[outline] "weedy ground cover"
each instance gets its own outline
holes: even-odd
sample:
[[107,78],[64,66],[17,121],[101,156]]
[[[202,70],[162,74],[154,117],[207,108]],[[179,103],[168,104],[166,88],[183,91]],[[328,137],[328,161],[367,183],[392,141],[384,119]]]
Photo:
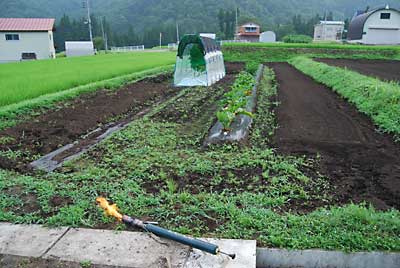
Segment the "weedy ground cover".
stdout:
[[300,157],[282,156],[269,147],[264,135],[273,132],[275,125],[273,109],[278,104],[275,100],[276,86],[271,70],[266,70],[259,92],[260,103],[254,117],[255,122],[248,146],[229,145],[203,148],[202,143],[204,136],[212,125],[218,102],[229,89],[232,82],[210,88],[190,88],[165,103],[157,106],[143,118],[135,120],[129,127],[115,134],[79,159],[69,163],[59,172],[51,174],[22,175],[8,171],[0,171],[0,220],[21,223],[41,223],[52,225],[84,226],[106,228],[119,228],[96,207],[94,200],[98,195],[102,195],[117,203],[125,214],[158,221],[165,227],[190,235],[248,239],[257,239],[259,246],[295,248],[315,248],[353,250],[400,250],[400,213],[395,210],[383,212],[364,205],[348,205],[340,208],[332,204],[333,189],[326,178],[314,170],[318,160]]
[[0,107],[3,106],[35,98],[43,95],[57,92],[83,85],[99,81],[146,70],[154,68],[173,64],[175,60],[175,53],[170,52],[152,53],[139,53],[105,54],[87,57],[71,58],[62,58],[51,60],[4,64],[0,65],[0,88],[1,92],[0,99]]
[[289,62],[298,69],[318,81],[328,86],[352,103],[363,113],[371,117],[376,125],[384,132],[393,133],[398,139],[400,136],[400,85],[397,83],[384,82],[375,78],[369,77],[347,69],[330,66],[329,65],[317,62],[305,57],[299,57],[293,59]]

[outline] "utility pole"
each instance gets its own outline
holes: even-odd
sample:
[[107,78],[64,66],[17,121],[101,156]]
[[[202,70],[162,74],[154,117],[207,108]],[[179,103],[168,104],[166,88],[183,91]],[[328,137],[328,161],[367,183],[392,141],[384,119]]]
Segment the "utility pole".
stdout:
[[160,43],[160,50],[162,47],[162,32],[160,32],[160,41],[159,39]]
[[104,20],[103,22],[104,17],[102,18],[100,18],[101,24],[102,34],[105,47],[105,51],[107,54],[108,48],[108,37],[106,31],[105,33],[104,24]]
[[179,26],[177,21],[176,24],[176,29],[177,39],[177,43],[178,45],[180,41],[179,34]]
[[236,35],[238,32],[238,7],[236,7],[236,9],[235,13],[236,11],[235,18],[236,16],[235,20],[235,24],[234,35],[234,39],[236,39]]
[[86,2],[83,2],[84,6],[84,8],[86,4],[87,12],[87,21],[89,28],[90,40],[93,44],[93,39],[92,24],[91,20],[90,5],[90,1],[88,0],[83,0]]

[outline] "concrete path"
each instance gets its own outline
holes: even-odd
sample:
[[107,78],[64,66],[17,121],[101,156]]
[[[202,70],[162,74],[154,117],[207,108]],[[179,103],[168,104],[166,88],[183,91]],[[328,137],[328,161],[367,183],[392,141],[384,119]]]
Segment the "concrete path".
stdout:
[[327,268],[400,268],[400,253],[373,252],[368,252],[346,253],[337,251],[311,250],[293,250],[291,251],[282,249],[257,248],[257,267],[260,268]]
[[27,257],[41,258],[43,259],[77,263],[86,262],[91,264],[118,267],[166,267],[191,268],[222,267],[227,268],[256,267],[256,241],[242,240],[225,240],[205,239],[216,244],[224,251],[236,253],[238,258],[231,260],[225,256],[215,256],[163,239],[145,233],[135,232],[120,232],[105,230],[101,230],[66,228],[50,229],[35,225],[14,225],[0,222],[0,254]]
[[223,251],[237,254],[237,259],[231,260],[225,256],[214,256],[171,241],[152,236],[146,233],[134,232],[68,228],[50,229],[35,225],[16,225],[5,223],[0,223],[0,268],[11,268],[17,267],[34,268],[51,268],[55,267],[70,268],[90,267],[101,268],[130,268],[134,267],[167,268],[253,268],[257,267],[262,268],[355,268],[400,268],[400,253],[372,252],[347,253],[336,251],[310,250],[295,250],[291,251],[283,249],[256,248],[256,241],[244,240],[232,240],[204,239],[219,246]]

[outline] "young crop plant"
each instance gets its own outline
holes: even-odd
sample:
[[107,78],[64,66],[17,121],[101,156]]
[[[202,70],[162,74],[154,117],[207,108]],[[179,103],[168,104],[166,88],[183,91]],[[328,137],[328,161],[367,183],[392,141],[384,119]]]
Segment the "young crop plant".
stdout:
[[237,77],[232,87],[230,92],[226,93],[220,103],[221,108],[216,114],[218,120],[223,126],[225,131],[229,131],[232,123],[236,116],[241,114],[246,115],[253,117],[252,113],[246,110],[246,106],[252,93],[252,90],[255,84],[255,79],[250,73],[246,72],[241,72]]

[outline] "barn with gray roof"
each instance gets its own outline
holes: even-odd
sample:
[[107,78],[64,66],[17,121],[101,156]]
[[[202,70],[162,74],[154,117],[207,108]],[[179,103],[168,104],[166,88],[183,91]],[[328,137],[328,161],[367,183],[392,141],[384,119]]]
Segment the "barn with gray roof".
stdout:
[[347,37],[349,42],[372,45],[396,45],[400,44],[400,11],[396,9],[387,6],[383,8],[378,8],[355,16],[350,23]]

